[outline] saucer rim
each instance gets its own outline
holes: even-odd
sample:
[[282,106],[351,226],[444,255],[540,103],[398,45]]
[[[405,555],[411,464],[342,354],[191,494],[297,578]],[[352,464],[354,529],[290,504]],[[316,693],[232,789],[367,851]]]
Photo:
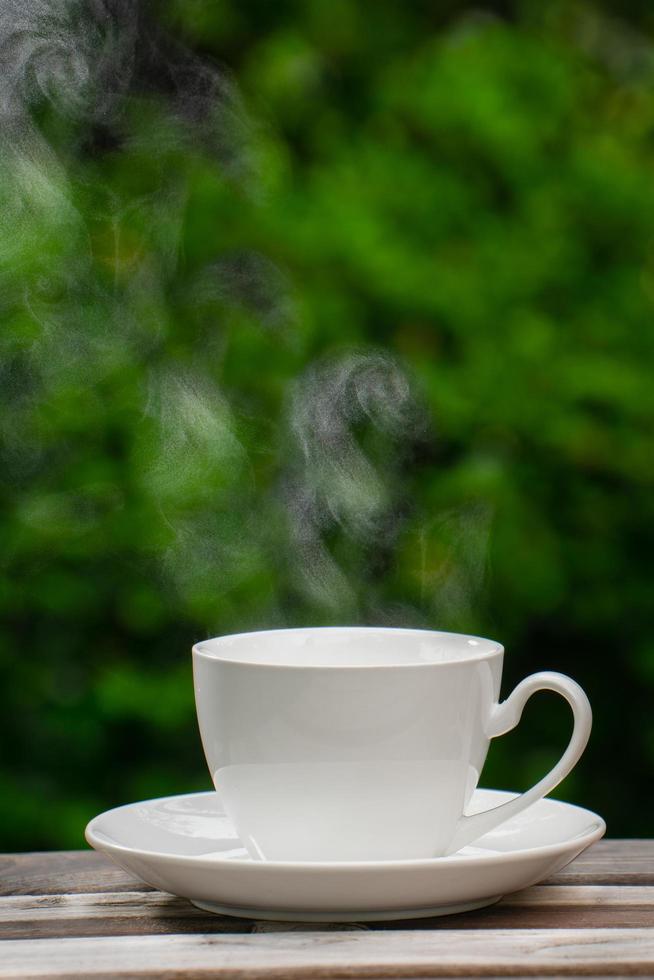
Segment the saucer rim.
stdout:
[[[147,859],[154,857],[166,864],[173,864],[180,861],[201,867],[227,867],[247,873],[281,872],[286,871],[313,873],[317,871],[342,874],[347,872],[376,871],[399,869],[408,870],[461,868],[462,858],[456,854],[438,857],[365,861],[255,861],[250,858],[221,858],[220,854],[177,854],[154,849],[144,849],[97,838],[94,825],[114,812],[139,806],[183,798],[212,797],[219,796],[215,790],[175,794],[127,803],[104,811],[93,817],[85,827],[84,836],[89,846],[106,853],[130,855]],[[564,840],[517,850],[470,855],[463,858],[465,862],[489,866],[524,860],[531,856],[545,857],[567,851],[573,845],[581,844],[579,853],[603,837],[606,831],[606,823],[600,815],[584,807],[550,797],[545,797],[531,805],[535,808],[545,801],[566,809],[574,809],[588,817],[588,829]],[[521,795],[515,792],[479,786],[475,792],[505,794],[508,799]]]

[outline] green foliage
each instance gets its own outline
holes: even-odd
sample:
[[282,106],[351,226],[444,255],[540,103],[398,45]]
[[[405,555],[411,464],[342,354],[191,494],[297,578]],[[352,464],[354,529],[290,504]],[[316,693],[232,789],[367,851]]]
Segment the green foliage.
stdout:
[[[203,635],[278,625],[369,622],[467,630],[497,637],[507,645],[505,692],[531,669],[561,669],[580,680],[595,707],[595,729],[587,755],[559,793],[606,814],[612,835],[647,834],[654,751],[654,667],[651,552],[654,545],[654,468],[651,455],[654,276],[652,159],[654,51],[641,32],[595,7],[523,4],[506,21],[453,2],[434,15],[430,5],[386,0],[369,9],[350,0],[274,4],[172,0],[158,11],[159,23],[201,55],[190,61],[159,34],[160,62],[134,71],[112,108],[97,115],[42,90],[2,140],[0,268],[3,503],[0,771],[4,849],[79,846],[84,822],[105,805],[208,785],[195,724],[188,648]],[[558,756],[568,721],[565,708],[545,699],[529,708],[519,732],[493,745],[484,784],[524,789]],[[211,58],[232,65],[247,102],[211,67]]]

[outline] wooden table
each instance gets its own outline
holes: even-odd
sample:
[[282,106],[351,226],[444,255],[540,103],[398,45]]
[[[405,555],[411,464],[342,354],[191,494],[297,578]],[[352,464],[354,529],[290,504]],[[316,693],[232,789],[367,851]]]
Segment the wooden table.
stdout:
[[202,913],[186,901],[152,889],[117,868],[105,856],[89,851],[0,855],[0,977],[97,977],[234,978],[351,978],[479,976],[561,976],[654,975],[654,840],[601,840],[549,881],[511,896],[489,909],[448,917],[363,926],[278,923],[229,918]]

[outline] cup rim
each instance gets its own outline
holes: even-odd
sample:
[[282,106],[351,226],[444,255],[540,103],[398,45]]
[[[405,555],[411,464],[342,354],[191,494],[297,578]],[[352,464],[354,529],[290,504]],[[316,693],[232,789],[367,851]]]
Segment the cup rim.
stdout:
[[[312,626],[254,630],[212,637],[196,642],[191,649],[193,657],[250,668],[278,670],[326,671],[387,670],[433,668],[487,661],[504,653],[504,646],[497,641],[485,637],[449,631],[399,627],[373,626]],[[469,642],[472,649],[465,656],[447,657],[439,660],[403,661],[380,663],[301,663],[285,661],[282,653],[279,660],[269,661],[242,658],[233,654],[229,655],[230,641],[243,640],[263,634],[274,635],[283,635],[305,633],[331,633],[378,633],[455,638]],[[219,649],[223,642],[227,643],[225,651]],[[475,651],[475,647],[480,645],[480,649]]]

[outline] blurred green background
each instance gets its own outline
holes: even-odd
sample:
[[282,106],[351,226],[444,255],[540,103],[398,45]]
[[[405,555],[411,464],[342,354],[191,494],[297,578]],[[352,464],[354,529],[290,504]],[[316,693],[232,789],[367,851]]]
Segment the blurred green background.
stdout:
[[[470,631],[500,639],[506,648],[503,696],[530,671],[547,668],[568,672],[586,688],[594,708],[595,728],[585,757],[555,795],[600,811],[612,836],[651,835],[654,798],[654,394],[654,48],[650,5],[382,0],[371,5],[345,0],[172,0],[164,5],[8,3],[0,17],[0,243],[2,506],[0,847],[8,851],[82,846],[84,823],[103,808],[151,796],[209,788],[194,715],[189,652],[192,641],[222,632],[300,624],[377,623]],[[493,744],[482,785],[526,789],[559,757],[571,726],[567,706],[544,694],[530,702],[518,730]]]

